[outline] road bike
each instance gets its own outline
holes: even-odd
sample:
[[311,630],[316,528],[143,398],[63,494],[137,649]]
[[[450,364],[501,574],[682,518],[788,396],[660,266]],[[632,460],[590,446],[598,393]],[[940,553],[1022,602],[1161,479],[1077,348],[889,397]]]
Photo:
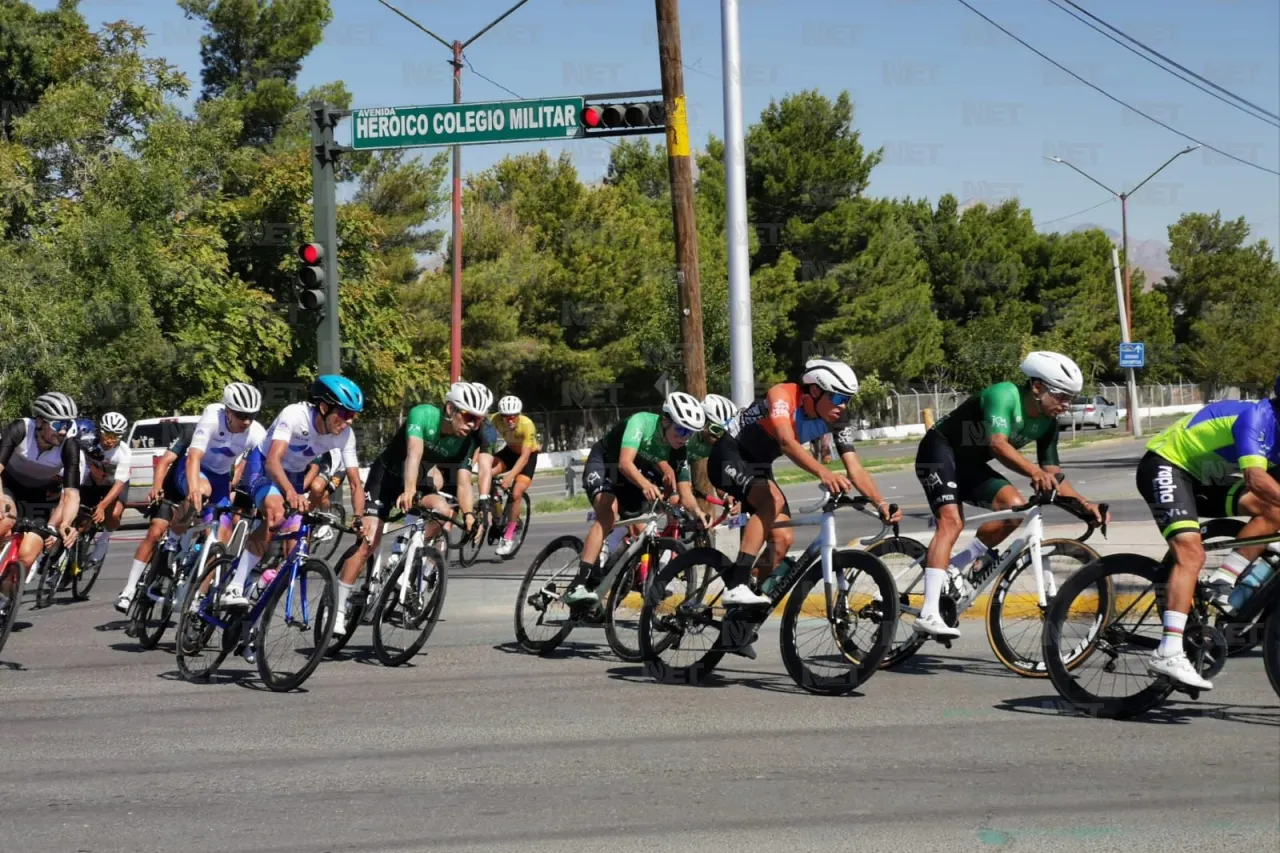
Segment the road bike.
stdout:
[[0,552],[0,650],[2,650],[13,628],[21,603],[25,580],[18,558],[19,552],[19,544],[23,535],[33,533],[45,538],[57,536],[57,532],[46,524],[23,518],[17,521],[8,541]]
[[86,600],[101,571],[103,561],[89,559],[97,539],[106,529],[92,520],[93,509],[81,506],[77,515],[74,525],[78,533],[77,541],[69,549],[59,540],[43,559],[35,590],[35,607],[39,609],[50,606],[57,592],[71,585],[73,599],[79,601]]
[[[501,477],[494,476],[490,500],[481,502],[477,507],[471,532],[459,545],[459,563],[464,566],[470,566],[476,561],[483,544],[494,548],[504,537],[507,521],[507,507],[511,492],[501,486]],[[510,553],[500,556],[503,561],[512,559],[521,547],[528,532],[532,511],[531,500],[527,492],[522,495],[520,510],[517,514],[516,527],[513,537],[514,546]]]
[[[249,607],[225,605],[222,599],[236,569],[236,561],[223,554],[213,561],[187,586],[177,626],[177,660],[180,673],[189,681],[207,681],[232,651],[243,651],[248,662],[256,664],[264,684],[273,691],[284,692],[298,688],[317,667],[331,638],[335,611],[336,579],[328,564],[309,554],[309,533],[312,525],[335,525],[336,519],[332,514],[314,512],[288,513],[301,516],[296,532],[275,534],[275,540],[297,543],[280,568],[260,566],[261,575],[247,592]],[[279,665],[269,662],[269,644],[282,633],[289,633],[306,645],[289,649]],[[282,616],[282,628],[274,629],[271,620],[274,615]],[[284,668],[296,664],[296,670]]]
[[[223,557],[235,560],[239,558],[249,533],[250,524],[260,517],[244,495],[242,505],[216,506],[210,521],[191,526],[181,535],[174,534],[171,528],[162,542],[157,544],[153,557],[134,589],[130,606],[126,614],[125,636],[137,638],[144,649],[155,649],[171,621],[174,603],[185,599],[187,585],[193,577],[200,577],[209,561]],[[218,536],[222,518],[227,515],[235,516],[235,521],[227,545],[223,545]],[[161,499],[151,506],[167,505],[173,510],[179,509],[181,503]]]
[[[384,535],[392,522],[404,517],[407,521],[399,530],[390,555],[384,563],[380,552],[371,555],[361,575],[360,585],[352,591],[344,615],[345,632],[333,634],[324,653],[331,657],[340,652],[360,625],[372,624],[374,653],[385,666],[400,666],[412,659],[424,646],[438,621],[447,591],[448,572],[444,555],[431,543],[440,542],[439,535],[427,541],[424,528],[431,522],[442,526],[455,519],[423,506],[406,513],[393,514],[383,525]],[[403,642],[397,641],[397,631],[404,631],[407,636]]]
[[[634,515],[620,515],[615,525],[640,529],[626,546],[608,555],[602,548],[603,572],[596,589],[603,595],[598,603],[566,604],[563,599],[574,585],[584,543],[577,535],[565,535],[552,540],[535,558],[524,576],[517,595],[515,614],[515,631],[518,644],[531,653],[545,655],[557,648],[575,628],[604,629],[609,647],[623,660],[638,660],[639,650],[631,640],[626,618],[619,618],[614,611],[627,605],[630,595],[653,577],[648,567],[656,567],[688,549],[678,538],[658,535],[662,532],[677,532],[683,513],[663,500],[657,500]],[[665,531],[658,524],[660,519],[668,520]],[[594,513],[588,513],[588,521],[594,520]]]
[[[1064,583],[1047,614],[1042,648],[1050,679],[1058,693],[1080,712],[1093,717],[1126,719],[1146,713],[1176,691],[1197,700],[1201,691],[1146,672],[1147,659],[1161,643],[1163,635],[1162,613],[1167,609],[1166,589],[1174,561],[1171,549],[1160,562],[1135,552],[1106,555],[1082,568]],[[1273,572],[1237,609],[1224,609],[1214,602],[1216,591],[1205,579],[1198,579],[1184,632],[1184,649],[1193,666],[1207,680],[1219,674],[1231,654],[1262,642],[1264,663],[1271,686],[1280,695],[1280,556],[1268,547],[1252,566],[1266,565]],[[1213,519],[1201,524],[1208,565],[1215,565],[1226,552],[1239,548],[1280,543],[1280,534],[1243,539],[1224,536],[1224,531],[1240,529],[1236,520]],[[1098,667],[1067,667],[1067,662],[1080,655],[1080,648],[1089,648]],[[1113,591],[1105,607],[1093,604],[1104,589]],[[1125,689],[1117,693],[1103,692],[1104,687],[1118,687],[1122,681]]]
[[[1010,519],[1021,519],[1011,544],[1002,552],[993,550],[966,569],[948,569],[948,582],[939,600],[939,611],[945,624],[956,628],[962,615],[986,599],[985,620],[989,645],[999,661],[1010,670],[1024,677],[1047,677],[1047,671],[1041,656],[1040,634],[1045,611],[1056,594],[1058,582],[1100,555],[1084,543],[1100,527],[1105,538],[1107,526],[1098,524],[1078,500],[1057,495],[1056,491],[1034,496],[1022,506],[965,517],[965,526]],[[874,543],[867,549],[891,567],[899,595],[900,617],[894,640],[880,667],[888,669],[909,661],[930,637],[916,631],[913,624],[923,605],[923,577],[927,547],[918,540],[896,535]],[[1088,524],[1085,534],[1075,539],[1044,539],[1043,506],[1059,506]],[[1105,520],[1108,504],[1099,504],[1099,513]],[[950,649],[952,640],[944,638],[936,640]],[[1029,579],[1034,589],[1023,589]]]
[[[785,557],[761,586],[769,606],[725,606],[720,600],[725,590],[724,577],[734,570],[734,561],[717,549],[699,546],[668,562],[647,590],[640,617],[639,642],[642,659],[650,676],[663,683],[703,683],[727,652],[753,656],[759,628],[778,607],[783,608],[779,647],[788,673],[800,688],[821,695],[845,695],[874,674],[894,635],[898,614],[898,598],[891,573],[879,558],[865,550],[839,547],[833,513],[851,507],[881,520],[881,532],[861,541],[866,546],[884,536],[889,527],[864,497],[836,494],[804,509],[787,524],[794,527],[820,526],[820,533],[797,558]],[[815,642],[830,641],[832,648],[821,653],[807,650],[808,630]],[[812,627],[800,622],[812,617]]]

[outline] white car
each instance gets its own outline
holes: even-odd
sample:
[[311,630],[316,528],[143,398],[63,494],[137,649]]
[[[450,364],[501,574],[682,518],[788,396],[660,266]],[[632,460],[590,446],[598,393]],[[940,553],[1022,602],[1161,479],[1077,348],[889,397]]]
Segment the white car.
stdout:
[[133,422],[127,441],[131,451],[131,464],[129,493],[126,500],[126,507],[143,510],[148,504],[148,496],[153,484],[156,463],[173,441],[180,437],[189,441],[200,415],[176,415],[168,417],[144,419]]

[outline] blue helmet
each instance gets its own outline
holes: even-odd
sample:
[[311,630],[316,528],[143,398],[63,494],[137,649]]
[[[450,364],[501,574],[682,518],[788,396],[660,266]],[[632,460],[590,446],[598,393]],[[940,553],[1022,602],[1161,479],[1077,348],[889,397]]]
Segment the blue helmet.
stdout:
[[345,408],[353,412],[362,412],[364,403],[362,390],[351,380],[335,373],[318,376],[309,389],[309,400],[314,403],[323,402]]
[[79,443],[85,448],[90,448],[96,443],[97,437],[97,429],[93,419],[85,417],[78,417],[75,419],[76,429],[76,437]]

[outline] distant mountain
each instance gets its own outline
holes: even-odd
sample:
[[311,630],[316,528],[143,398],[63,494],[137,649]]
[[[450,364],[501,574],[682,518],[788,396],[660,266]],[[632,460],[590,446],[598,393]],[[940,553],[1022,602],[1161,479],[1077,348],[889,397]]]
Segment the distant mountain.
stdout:
[[[1150,290],[1154,284],[1161,282],[1165,276],[1173,274],[1169,262],[1167,245],[1158,240],[1135,240],[1131,237],[1129,247],[1129,261],[1132,267],[1143,269],[1146,279],[1144,290]],[[1071,228],[1073,233],[1097,228],[1103,231],[1119,249],[1122,241],[1122,234],[1117,230],[1094,223],[1084,223]]]

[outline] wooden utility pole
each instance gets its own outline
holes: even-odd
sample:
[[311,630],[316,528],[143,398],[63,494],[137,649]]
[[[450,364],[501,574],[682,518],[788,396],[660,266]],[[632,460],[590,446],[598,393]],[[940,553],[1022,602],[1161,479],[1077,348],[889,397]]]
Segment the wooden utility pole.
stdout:
[[658,34],[662,87],[666,113],[666,129],[675,244],[676,278],[681,314],[682,349],[686,391],[700,399],[707,394],[698,249],[694,200],[693,171],[685,100],[678,0],[656,0]]

